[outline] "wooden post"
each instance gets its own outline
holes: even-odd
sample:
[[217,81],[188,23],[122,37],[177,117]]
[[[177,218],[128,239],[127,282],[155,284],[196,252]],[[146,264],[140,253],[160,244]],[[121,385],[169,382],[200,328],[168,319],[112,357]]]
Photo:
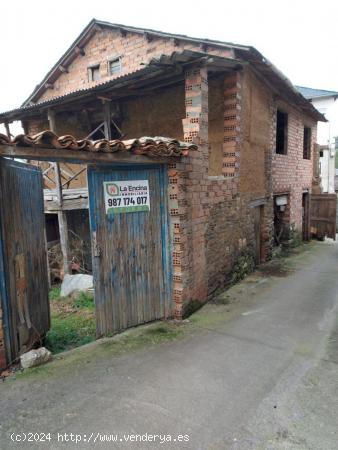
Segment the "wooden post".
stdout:
[[12,136],[10,132],[10,130],[8,122],[5,122],[4,124],[6,131],[6,135],[7,133],[8,138],[11,138]]
[[[63,202],[62,187],[61,174],[59,164],[60,163],[54,162],[53,165],[55,180],[56,191],[58,207],[58,220],[60,240],[61,249],[63,257],[63,269],[65,275],[70,273],[69,249],[68,232],[68,227],[66,213],[63,209]],[[49,108],[48,113],[48,119],[50,128],[53,132],[57,134],[56,127],[55,116],[55,112]]]
[[105,101],[103,102],[104,116],[104,129],[105,139],[111,140],[111,110],[110,103],[109,101]]

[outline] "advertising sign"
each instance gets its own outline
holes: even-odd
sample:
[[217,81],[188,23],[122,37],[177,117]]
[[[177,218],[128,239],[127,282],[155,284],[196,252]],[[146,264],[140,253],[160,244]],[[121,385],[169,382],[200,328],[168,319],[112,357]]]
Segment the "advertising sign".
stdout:
[[148,180],[126,180],[122,181],[116,181],[104,182],[104,191],[105,209],[107,214],[114,214],[145,211],[150,211],[150,206],[149,185]]

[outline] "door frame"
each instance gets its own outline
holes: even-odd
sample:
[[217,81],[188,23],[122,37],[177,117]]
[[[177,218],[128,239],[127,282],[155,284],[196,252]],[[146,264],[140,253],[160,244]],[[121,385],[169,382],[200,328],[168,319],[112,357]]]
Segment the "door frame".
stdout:
[[307,191],[303,191],[302,194],[302,213],[303,211],[302,220],[302,240],[305,241],[309,241],[310,239],[310,193]]
[[[173,245],[170,232],[170,217],[168,203],[168,168],[167,164],[158,164],[154,163],[142,164],[124,164],[120,163],[114,164],[87,164],[88,205],[90,228],[90,233],[92,245],[92,259],[93,275],[97,265],[95,253],[93,250],[93,233],[96,233],[96,221],[94,204],[93,203],[95,196],[91,195],[94,190],[91,173],[100,171],[104,172],[109,171],[127,170],[127,171],[147,169],[157,169],[159,174],[161,203],[160,205],[161,217],[162,257],[163,272],[164,300],[164,320],[172,315],[173,311],[173,303],[172,298],[173,286],[172,275],[173,271],[172,264],[172,259]],[[96,333],[98,337],[104,335],[98,332],[98,324],[96,319]],[[96,281],[94,275],[93,279],[94,287],[94,302],[96,293],[95,285]]]
[[14,353],[11,344],[12,327],[9,319],[11,312],[11,306],[10,304],[7,286],[7,276],[5,268],[4,251],[3,244],[2,221],[1,214],[0,217],[0,300],[0,304],[2,311],[2,324],[4,345],[6,354],[7,364],[14,358]]

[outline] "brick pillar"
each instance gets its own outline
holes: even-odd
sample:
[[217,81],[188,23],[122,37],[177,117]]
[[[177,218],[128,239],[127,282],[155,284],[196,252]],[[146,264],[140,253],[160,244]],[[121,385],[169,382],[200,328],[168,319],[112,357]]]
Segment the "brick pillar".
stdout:
[[241,116],[241,101],[242,75],[238,72],[234,72],[224,77],[224,130],[223,153],[223,167],[222,172],[225,177],[230,178],[234,178],[236,189],[237,187],[237,181],[239,174],[239,167],[241,132],[240,124]]
[[205,231],[207,210],[201,202],[200,193],[206,190],[207,181],[209,148],[208,147],[208,85],[206,68],[197,68],[186,71],[185,82],[185,93],[186,116],[183,120],[184,142],[195,142],[198,146],[198,150],[191,153],[182,175],[178,180],[178,200],[179,218],[175,219],[175,227],[179,230],[174,237],[174,245],[179,246],[180,253],[174,252],[174,288],[175,316],[179,319],[182,315],[183,300],[190,300],[205,301],[207,294],[206,266],[205,249]]

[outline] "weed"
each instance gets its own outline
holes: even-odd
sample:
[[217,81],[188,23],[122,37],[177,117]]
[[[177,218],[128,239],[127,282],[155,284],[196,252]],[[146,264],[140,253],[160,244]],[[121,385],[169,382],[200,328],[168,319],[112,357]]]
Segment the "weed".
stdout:
[[46,347],[55,354],[65,350],[80,346],[95,340],[96,328],[94,310],[94,300],[92,295],[81,292],[75,297],[60,297],[60,288],[55,288],[50,291],[51,307],[51,328],[46,337]]
[[227,305],[231,303],[231,299],[229,295],[222,293],[214,298],[211,302],[212,303],[219,305]]
[[46,346],[52,353],[56,353],[76,347],[92,341],[95,339],[95,323],[94,318],[90,316],[86,316],[74,313],[66,317],[61,318],[56,314],[52,314],[51,320],[52,324],[50,331],[47,333],[46,342]]
[[195,312],[200,309],[203,305],[203,304],[201,301],[197,300],[191,300],[186,304],[185,305],[183,311],[183,319],[187,318],[188,317]]
[[61,297],[60,296],[61,288],[58,286],[56,286],[52,288],[49,293],[49,299],[50,301],[57,300]]
[[230,280],[230,284],[235,284],[245,278],[249,274],[253,272],[255,268],[255,263],[254,258],[251,252],[247,250],[243,250],[239,255],[233,267]]
[[80,308],[80,309],[87,308],[91,310],[93,310],[95,305],[94,304],[94,299],[93,295],[85,292],[80,292],[78,296],[76,298],[74,303],[75,307]]

